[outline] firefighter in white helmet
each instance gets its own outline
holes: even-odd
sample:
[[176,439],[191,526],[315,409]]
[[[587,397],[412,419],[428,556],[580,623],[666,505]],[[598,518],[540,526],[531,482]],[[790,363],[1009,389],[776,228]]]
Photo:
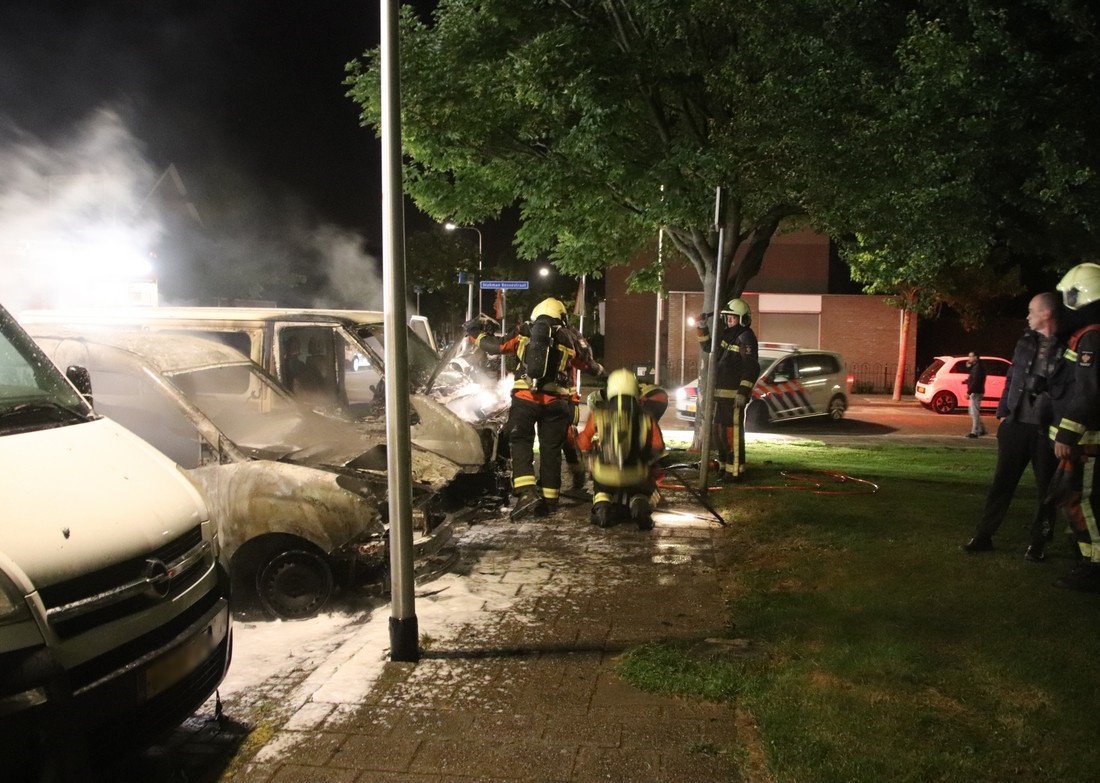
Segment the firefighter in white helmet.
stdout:
[[1074,366],[1074,379],[1071,393],[1056,405],[1054,426],[1051,431],[1056,456],[1061,462],[1052,483],[1052,490],[1074,530],[1081,558],[1076,568],[1055,583],[1059,587],[1089,592],[1100,592],[1100,530],[1097,525],[1100,514],[1100,371],[1100,264],[1084,263],[1073,267],[1056,286],[1062,294],[1073,332],[1065,356]]
[[602,399],[594,393],[590,398],[590,413],[585,427],[578,437],[578,447],[588,454],[593,483],[592,523],[602,527],[611,526],[627,515],[641,531],[653,529],[651,502],[656,490],[655,464],[664,453],[664,442],[658,422],[645,408],[637,379],[628,369],[618,369],[611,373]]
[[[589,343],[579,332],[568,326],[566,307],[553,297],[542,300],[533,310],[530,320],[522,323],[511,336],[504,338],[485,333],[484,321],[468,321],[466,329],[470,342],[490,355],[515,354],[518,359],[507,426],[512,464],[512,484],[517,500],[511,514],[513,520],[525,515],[545,516],[557,508],[561,491],[561,466],[563,449],[576,407],[571,402],[571,375],[574,370],[586,371],[598,377],[606,377],[606,372],[593,356]],[[534,468],[534,443],[537,433],[540,448],[539,477],[536,482]]]
[[[711,358],[716,364],[714,397],[716,401],[714,423],[720,461],[719,479],[723,481],[738,481],[745,472],[745,449],[744,414],[760,372],[758,341],[751,327],[751,314],[748,304],[741,298],[733,298],[720,310],[716,325],[718,332],[718,353]],[[711,335],[706,316],[701,315],[696,323],[701,350],[711,352]]]

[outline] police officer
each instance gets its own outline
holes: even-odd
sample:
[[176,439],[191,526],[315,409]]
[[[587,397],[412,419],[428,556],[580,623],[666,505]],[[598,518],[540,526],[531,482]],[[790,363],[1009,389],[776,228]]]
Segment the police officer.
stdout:
[[[568,326],[566,308],[556,298],[546,298],[533,309],[530,320],[523,323],[513,335],[505,339],[485,333],[480,322],[471,322],[466,331],[473,345],[492,355],[513,354],[520,360],[513,385],[510,411],[507,425],[513,472],[512,485],[517,501],[511,513],[513,520],[528,513],[543,517],[557,507],[561,490],[561,472],[562,450],[575,412],[570,397],[570,376],[573,370],[586,371],[600,377],[606,377],[606,371],[593,357],[589,343],[580,333]],[[532,377],[531,360],[545,353],[545,372],[538,377]],[[537,483],[534,471],[534,443],[537,430],[540,452],[540,474]],[[549,346],[542,345],[543,335],[550,334]]]
[[1058,296],[1050,291],[1033,296],[1028,305],[1027,329],[1017,342],[996,415],[1000,423],[997,433],[997,460],[992,481],[973,538],[962,547],[965,552],[975,554],[994,550],[992,538],[1003,522],[1022,474],[1030,463],[1040,497],[1031,528],[1031,544],[1025,554],[1027,561],[1038,562],[1044,561],[1047,533],[1053,524],[1055,508],[1044,501],[1047,489],[1057,463],[1047,432],[1054,415],[1054,403],[1066,395],[1070,376],[1062,354],[1064,346],[1057,338]]
[[656,489],[654,465],[664,453],[664,443],[660,428],[655,419],[646,409],[637,380],[629,370],[619,369],[610,374],[603,399],[590,398],[590,414],[585,427],[578,436],[578,448],[589,453],[593,484],[592,524],[609,528],[626,511],[641,531],[652,529],[651,503]]
[[1059,473],[1068,480],[1068,491],[1059,499],[1075,535],[1081,559],[1076,568],[1056,582],[1056,586],[1087,592],[1100,592],[1100,531],[1097,526],[1100,509],[1100,400],[1100,264],[1084,263],[1072,268],[1057,285],[1075,330],[1069,340],[1065,357],[1072,363],[1074,378],[1072,391],[1057,408],[1058,417],[1052,431],[1055,455],[1060,461]]
[[[716,400],[715,425],[720,461],[720,479],[724,481],[738,481],[745,472],[745,451],[744,412],[760,373],[757,339],[751,327],[751,314],[747,303],[742,298],[733,298],[720,310],[716,325],[718,331],[718,352],[712,359],[716,364],[714,396]],[[711,349],[710,329],[702,315],[698,321],[698,335],[702,350],[709,353]]]

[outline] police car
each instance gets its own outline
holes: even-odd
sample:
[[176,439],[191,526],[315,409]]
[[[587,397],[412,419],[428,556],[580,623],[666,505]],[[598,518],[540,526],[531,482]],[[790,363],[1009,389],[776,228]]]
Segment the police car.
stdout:
[[[746,426],[750,429],[759,429],[770,422],[819,416],[827,416],[834,421],[843,418],[848,406],[847,394],[848,380],[844,372],[844,364],[840,354],[813,349],[803,351],[796,345],[788,343],[760,342],[759,357],[762,372],[752,392],[753,400],[746,410]],[[675,395],[677,413],[683,418],[694,419],[696,414],[699,380],[698,378],[678,389]]]

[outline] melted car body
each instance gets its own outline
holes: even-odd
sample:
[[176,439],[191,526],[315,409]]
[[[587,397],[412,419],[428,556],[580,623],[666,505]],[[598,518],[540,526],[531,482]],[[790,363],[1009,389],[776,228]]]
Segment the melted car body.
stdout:
[[[90,375],[95,409],[138,434],[189,471],[194,482],[203,489],[219,529],[223,556],[238,584],[255,593],[268,613],[289,618],[310,616],[322,608],[336,587],[383,575],[386,564],[386,438],[369,427],[322,416],[293,400],[273,378],[237,351],[218,342],[186,334],[168,334],[135,330],[85,332],[35,324],[28,329],[57,365],[86,367]],[[414,446],[412,460],[415,499],[418,503],[416,552],[424,553],[438,546],[449,534],[449,527],[431,507],[431,498],[461,473],[462,467],[438,454]]]

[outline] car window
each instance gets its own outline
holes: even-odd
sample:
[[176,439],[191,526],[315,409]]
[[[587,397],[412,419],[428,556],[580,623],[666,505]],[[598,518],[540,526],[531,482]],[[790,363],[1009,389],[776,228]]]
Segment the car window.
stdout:
[[839,364],[835,357],[825,354],[802,354],[795,358],[799,378],[802,379],[825,376],[839,372]]
[[193,336],[197,334],[236,350],[251,359],[252,340],[248,334],[240,331],[232,331],[197,329],[168,329],[164,333],[186,336]]
[[787,358],[776,363],[773,371],[771,377],[773,381],[780,382],[785,380],[789,380],[795,377],[795,367],[793,359]]
[[987,376],[997,376],[1001,377],[1006,376],[1010,365],[1005,362],[993,359],[986,359],[984,358],[980,360],[982,368],[985,370]]
[[967,358],[962,358],[955,362],[950,371],[951,373],[964,374],[969,374],[969,370],[967,366]]
[[940,359],[935,359],[921,374],[918,379],[918,382],[926,384],[931,383],[937,372],[940,368],[944,366],[944,362]]

